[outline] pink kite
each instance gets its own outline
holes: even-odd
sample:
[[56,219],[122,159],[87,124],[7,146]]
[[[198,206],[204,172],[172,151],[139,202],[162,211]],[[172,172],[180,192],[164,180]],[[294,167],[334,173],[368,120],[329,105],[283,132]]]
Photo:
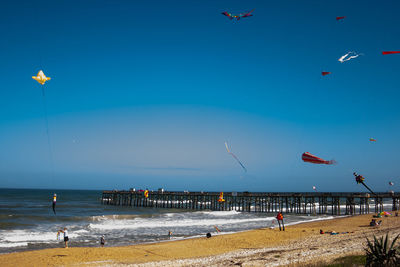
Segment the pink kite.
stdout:
[[383,55],[394,54],[400,54],[400,51],[383,51],[382,53]]
[[321,74],[323,75],[321,76],[325,76],[332,73],[330,72],[324,72],[324,70]]
[[333,160],[330,160],[328,161],[318,157],[308,152],[306,152],[302,154],[302,159],[305,163],[306,162],[317,164],[325,164],[329,165],[334,164],[337,162]]

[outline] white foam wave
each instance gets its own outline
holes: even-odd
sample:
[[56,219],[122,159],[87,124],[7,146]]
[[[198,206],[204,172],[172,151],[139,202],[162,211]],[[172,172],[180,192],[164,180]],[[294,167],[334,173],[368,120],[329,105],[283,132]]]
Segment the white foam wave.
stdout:
[[203,226],[223,225],[232,224],[241,224],[255,222],[263,222],[267,223],[275,219],[274,217],[265,217],[263,218],[255,218],[233,219],[192,219],[170,220],[161,219],[148,220],[144,220],[139,218],[132,220],[112,220],[97,224],[93,223],[89,224],[89,228],[94,229],[110,230],[121,229],[153,228],[168,227],[168,228],[175,227]]
[[[22,242],[52,242],[50,241],[58,242],[57,237],[57,232],[34,232],[26,230],[14,230],[12,231],[2,231],[0,236],[0,240],[4,242],[17,242],[15,243]],[[70,233],[68,237],[77,237],[78,235],[74,233]]]
[[19,247],[24,246],[28,246],[28,243],[26,242],[14,242],[12,243],[0,243],[0,247],[3,248]]

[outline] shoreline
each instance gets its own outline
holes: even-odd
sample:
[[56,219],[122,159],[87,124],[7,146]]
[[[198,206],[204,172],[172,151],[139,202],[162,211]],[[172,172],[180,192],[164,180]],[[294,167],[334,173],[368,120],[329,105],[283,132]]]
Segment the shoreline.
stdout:
[[[369,223],[373,214],[366,215],[348,216],[330,219],[303,222],[286,226],[286,231],[281,232],[276,228],[264,228],[228,234],[214,235],[210,238],[198,237],[116,247],[83,247],[57,248],[0,254],[0,260],[3,266],[77,266],[81,265],[88,266],[118,266],[122,265],[147,266],[206,266],[231,265],[230,261],[240,260],[242,262],[251,261],[253,266],[264,265],[276,266],[300,262],[306,262],[317,258],[328,259],[335,256],[355,253],[363,250],[363,245],[366,241],[365,237],[388,232],[400,234],[400,217],[392,217],[382,218],[383,222],[380,227],[370,227]],[[325,231],[350,232],[345,234],[331,235],[319,235],[319,228]],[[334,243],[337,248],[332,248]],[[304,254],[308,256],[300,256]]]

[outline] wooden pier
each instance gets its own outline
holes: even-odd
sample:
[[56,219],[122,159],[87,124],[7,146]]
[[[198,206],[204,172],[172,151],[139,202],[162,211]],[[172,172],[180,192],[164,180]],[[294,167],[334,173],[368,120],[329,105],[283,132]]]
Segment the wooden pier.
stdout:
[[380,193],[373,195],[366,193],[325,193],[321,192],[303,193],[234,192],[224,192],[223,198],[226,200],[219,203],[220,192],[181,192],[165,191],[161,190],[148,192],[148,197],[145,196],[144,192],[134,191],[115,191],[103,191],[101,202],[105,205],[127,206],[138,207],[161,208],[196,210],[229,211],[234,210],[242,212],[253,212],[274,213],[278,212],[298,214],[320,214],[343,215],[349,215],[373,213],[377,213],[384,210],[384,204],[391,206],[386,208],[386,210],[398,211],[400,202],[400,193]]

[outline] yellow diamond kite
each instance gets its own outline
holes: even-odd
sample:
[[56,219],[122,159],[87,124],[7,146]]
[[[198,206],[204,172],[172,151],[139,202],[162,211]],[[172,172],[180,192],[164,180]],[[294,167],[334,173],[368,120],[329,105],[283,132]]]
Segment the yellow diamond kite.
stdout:
[[50,80],[51,79],[50,77],[46,77],[42,70],[40,70],[37,75],[38,76],[32,76],[32,79],[36,80],[36,81],[42,85],[44,85],[46,81]]

